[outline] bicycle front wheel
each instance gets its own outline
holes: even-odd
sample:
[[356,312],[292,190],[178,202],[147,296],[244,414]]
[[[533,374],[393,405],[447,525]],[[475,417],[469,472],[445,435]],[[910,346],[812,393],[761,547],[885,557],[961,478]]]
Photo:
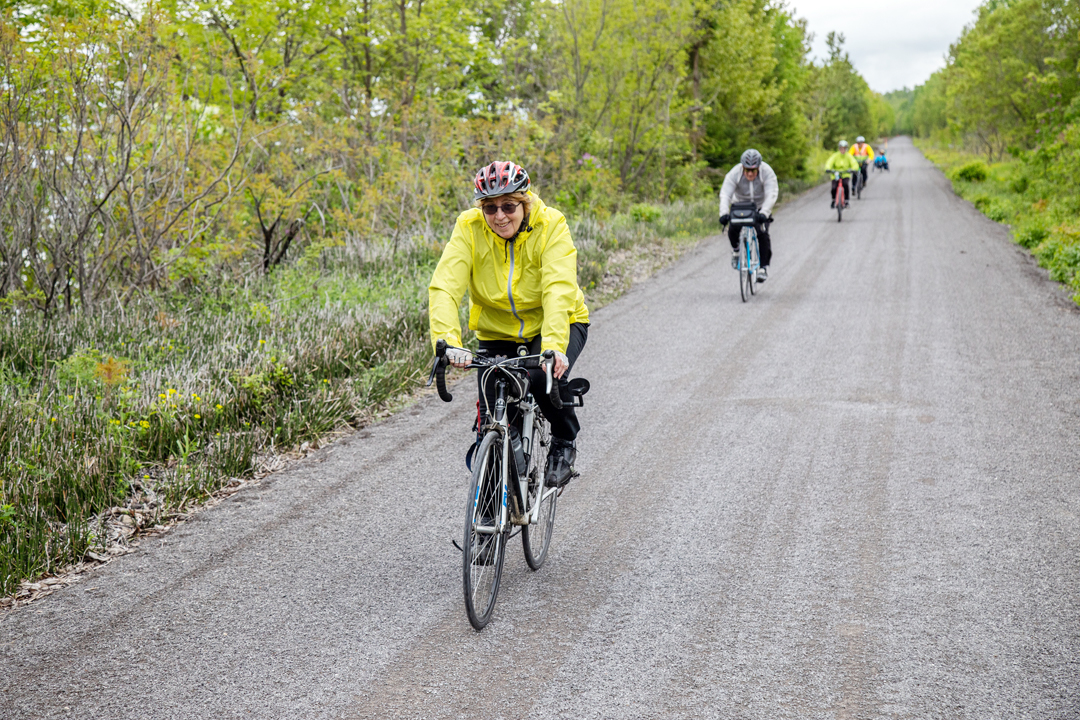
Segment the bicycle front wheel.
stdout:
[[473,471],[471,487],[467,503],[463,548],[463,584],[465,605],[469,621],[476,630],[482,630],[491,619],[499,588],[505,551],[505,534],[498,529],[505,490],[502,463],[503,441],[499,433],[493,430],[487,433],[473,459]]
[[[530,458],[528,468],[528,491],[531,503],[539,503],[537,522],[525,525],[522,530],[522,540],[525,559],[532,570],[538,570],[544,563],[551,540],[557,505],[558,489],[544,487],[544,480],[547,450],[550,442],[550,431],[547,423],[538,416],[534,422]],[[531,511],[535,505],[529,505]]]
[[749,284],[748,280],[749,274],[749,259],[747,253],[747,243],[745,235],[747,231],[743,229],[740,235],[739,278],[741,298],[744,303],[748,300],[749,290]]

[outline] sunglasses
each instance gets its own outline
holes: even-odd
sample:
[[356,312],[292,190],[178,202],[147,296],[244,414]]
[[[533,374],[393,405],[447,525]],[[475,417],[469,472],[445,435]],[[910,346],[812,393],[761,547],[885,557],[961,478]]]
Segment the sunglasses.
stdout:
[[521,204],[520,202],[514,203],[508,202],[501,205],[485,205],[482,207],[483,211],[486,215],[494,215],[501,209],[504,214],[507,215],[513,214]]

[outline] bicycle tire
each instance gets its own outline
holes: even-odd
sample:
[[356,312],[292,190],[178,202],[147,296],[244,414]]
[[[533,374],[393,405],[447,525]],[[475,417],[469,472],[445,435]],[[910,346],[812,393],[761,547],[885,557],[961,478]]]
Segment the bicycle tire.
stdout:
[[836,207],[838,215],[838,222],[842,222],[842,216],[844,200],[843,193],[842,189],[838,189],[836,197]]
[[550,429],[546,421],[538,415],[534,420],[531,453],[528,466],[528,479],[530,498],[539,488],[540,496],[540,509],[538,514],[537,523],[522,526],[522,543],[526,562],[532,570],[537,571],[544,564],[551,540],[557,507],[558,491],[544,486],[547,449],[550,442]]
[[861,191],[863,188],[864,183],[860,176],[860,180],[856,191],[857,199],[861,199]]
[[466,610],[470,622],[477,631],[482,630],[491,619],[499,588],[505,552],[505,532],[478,532],[477,525],[496,526],[502,509],[504,484],[502,474],[502,435],[493,429],[487,433],[473,459],[473,475],[466,507],[463,548],[463,587]]
[[739,253],[740,251],[739,262],[739,270],[740,293],[743,302],[748,301],[747,275],[748,277],[748,263],[749,259],[747,256],[745,235],[747,231],[745,228],[740,232]]

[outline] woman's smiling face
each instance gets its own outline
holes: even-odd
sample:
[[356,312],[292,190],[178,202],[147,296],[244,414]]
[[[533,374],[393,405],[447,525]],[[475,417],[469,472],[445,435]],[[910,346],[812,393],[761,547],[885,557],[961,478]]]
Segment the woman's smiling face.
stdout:
[[[504,239],[510,239],[516,234],[524,219],[525,209],[524,203],[512,200],[506,195],[485,200],[481,207],[485,220],[494,233]],[[511,208],[511,212],[507,212],[507,208]]]

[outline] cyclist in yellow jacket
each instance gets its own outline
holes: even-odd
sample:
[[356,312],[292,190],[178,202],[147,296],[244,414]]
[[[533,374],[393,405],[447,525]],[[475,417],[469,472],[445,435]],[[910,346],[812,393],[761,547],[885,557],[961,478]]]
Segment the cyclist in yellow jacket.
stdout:
[[[838,144],[838,150],[829,157],[825,166],[825,171],[859,171],[858,162],[848,153],[848,144],[846,140],[840,140]],[[843,182],[844,194],[845,198],[850,198],[850,183],[847,175],[842,175],[840,181],[833,180],[831,190],[833,201],[831,207],[836,208],[836,196],[838,183]],[[845,206],[849,203],[845,199]]]
[[868,177],[868,165],[874,158],[874,152],[871,146],[865,140],[864,136],[858,136],[854,145],[851,146],[849,153],[860,165],[861,173],[861,184],[865,187]]
[[[461,213],[429,284],[430,335],[433,345],[440,339],[459,349],[462,344],[458,309],[465,292],[469,292],[469,328],[476,332],[481,354],[514,356],[522,346],[529,355],[551,350],[555,353],[554,373],[562,387],[587,340],[589,317],[582,290],[576,282],[577,254],[565,217],[531,191],[528,173],[513,162],[495,161],[479,171],[474,179],[474,208]],[[553,432],[544,480],[548,486],[563,486],[572,478],[576,452],[575,440],[580,426],[573,407],[568,403],[556,410],[543,392],[534,394]],[[473,359],[467,350],[448,350],[447,357],[454,366],[466,367]]]

